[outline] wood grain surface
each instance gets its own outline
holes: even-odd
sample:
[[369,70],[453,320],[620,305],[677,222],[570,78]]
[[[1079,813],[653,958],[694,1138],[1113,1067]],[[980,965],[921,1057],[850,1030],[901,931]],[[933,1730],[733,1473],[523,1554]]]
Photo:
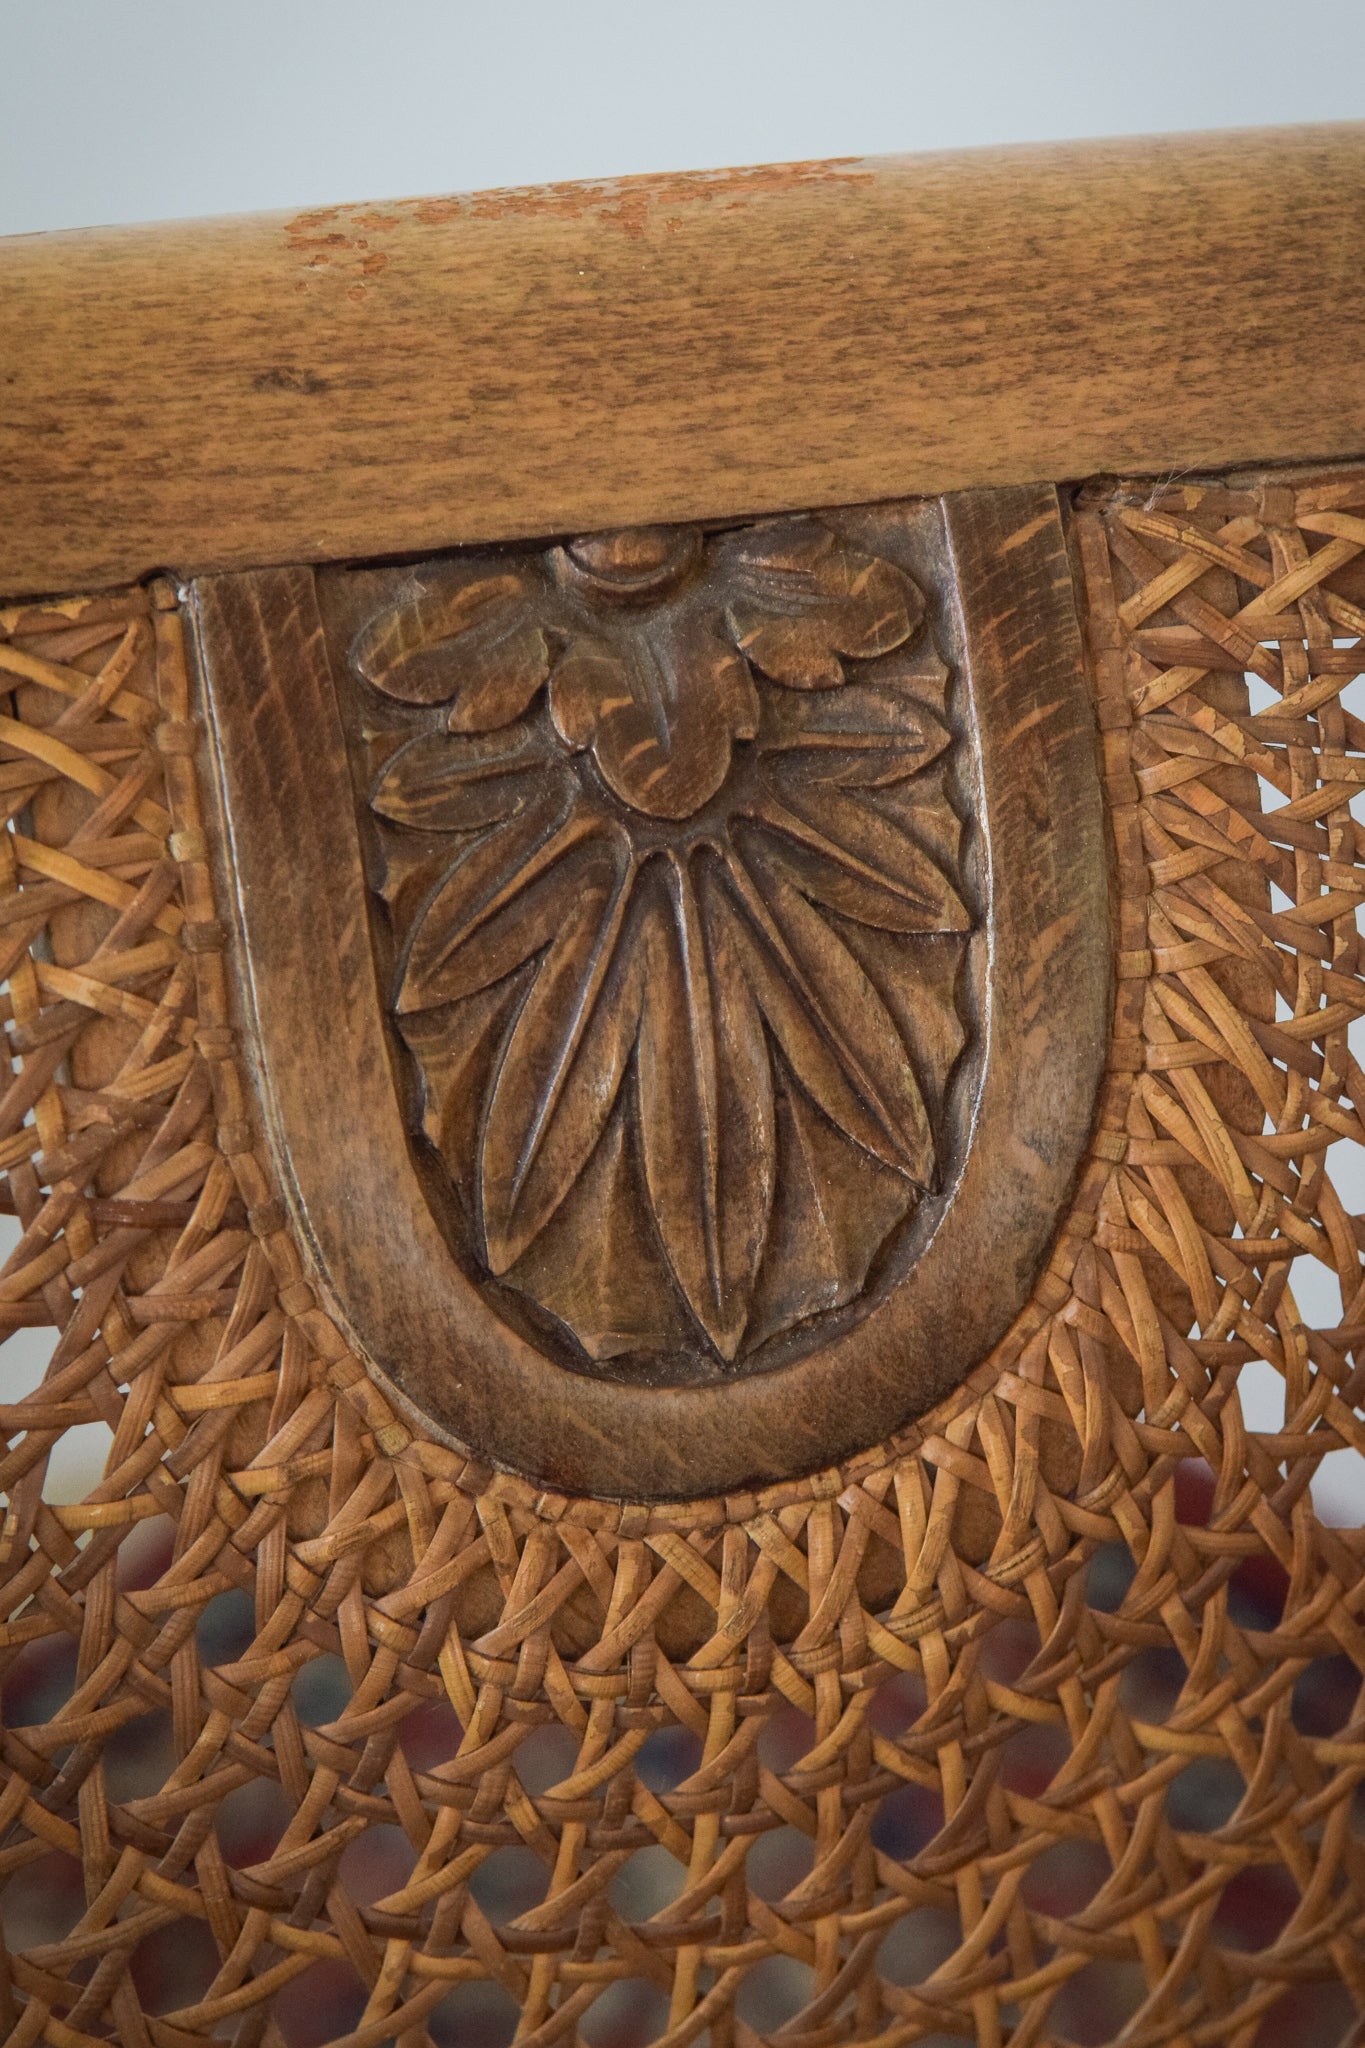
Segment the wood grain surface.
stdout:
[[449,1235],[514,1322],[536,1303],[539,1338],[582,1370],[659,1385],[766,1372],[861,1295],[874,1262],[892,1257],[921,1196],[955,1174],[979,1062],[967,959],[987,942],[961,870],[979,806],[963,685],[941,659],[921,583],[951,584],[933,501],[877,522],[865,513],[787,516],[704,537],[696,527],[636,529],[548,550],[465,551],[419,568],[329,569],[316,578],[351,759],[386,1004],[420,1108],[409,1129],[450,1176]]
[[163,565],[189,570],[413,551],[499,538],[854,502],[997,483],[1359,453],[1365,440],[1365,124],[770,167],[10,240],[0,247],[0,595],[115,582]]
[[[1066,1207],[1090,1130],[1107,1041],[1110,977],[1108,879],[1095,731],[1056,492],[1050,486],[960,496],[866,515],[879,558],[901,548],[927,595],[933,632],[961,686],[954,716],[973,735],[981,768],[970,808],[984,911],[973,998],[984,1057],[944,1119],[958,1130],[941,1148],[941,1171],[874,1285],[831,1322],[811,1317],[756,1371],[740,1377],[595,1377],[516,1308],[450,1226],[448,1174],[416,1129],[362,848],[334,672],[312,572],[304,567],[206,577],[194,584],[193,604],[223,815],[220,880],[235,909],[246,1026],[273,1159],[324,1300],[351,1344],[402,1402],[445,1437],[518,1472],[566,1490],[632,1498],[682,1498],[803,1474],[877,1442],[959,1383],[1006,1331],[1026,1300]],[[833,1191],[836,1205],[868,1199],[857,1185]],[[818,975],[818,999],[837,1009],[830,976]],[[405,640],[381,613],[379,645]],[[522,1091],[551,1088],[528,1069]],[[404,687],[427,686],[413,661]],[[370,628],[357,644],[363,661],[376,638]]]

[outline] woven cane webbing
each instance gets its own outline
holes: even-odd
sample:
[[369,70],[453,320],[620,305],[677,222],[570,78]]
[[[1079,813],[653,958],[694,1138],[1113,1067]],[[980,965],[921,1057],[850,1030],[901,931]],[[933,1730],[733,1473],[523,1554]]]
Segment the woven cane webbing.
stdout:
[[[1365,721],[1347,695],[1365,661],[1365,474],[1284,483],[1084,492],[1074,512],[1114,826],[1118,991],[1108,1079],[1088,1163],[1035,1298],[1000,1350],[924,1423],[846,1467],[760,1495],[656,1508],[547,1497],[400,1423],[316,1304],[257,1147],[256,1111],[236,1053],[231,958],[206,859],[202,761],[172,589],[0,614],[0,777],[6,804],[0,920],[11,1066],[0,1143],[19,1242],[0,1275],[0,1326],[55,1344],[45,1375],[5,1381],[0,1876],[3,2022],[18,2044],[425,2043],[755,2048],[756,2043],[1197,2044],[1358,2041],[1365,2004],[1365,1536],[1314,1511],[1322,1460],[1365,1455],[1365,1218],[1350,1212],[1365,1086],[1347,1036],[1365,1001],[1356,915],[1365,869],[1350,804],[1365,782]],[[102,1446],[82,1500],[46,1482],[82,1429]]]

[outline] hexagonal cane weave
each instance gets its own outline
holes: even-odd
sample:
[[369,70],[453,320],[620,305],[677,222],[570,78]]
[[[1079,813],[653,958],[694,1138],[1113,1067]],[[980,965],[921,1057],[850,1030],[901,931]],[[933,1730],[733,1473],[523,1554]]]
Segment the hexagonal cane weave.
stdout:
[[[1347,1034],[1365,1007],[1360,935],[1365,719],[1347,701],[1365,666],[1365,475],[1081,492],[1073,509],[1113,817],[1118,989],[1107,1083],[1086,1169],[1029,1309],[968,1384],[915,1428],[845,1468],[759,1495],[655,1508],[542,1496],[400,1423],[316,1304],[258,1150],[254,1101],[236,1056],[230,955],[206,860],[201,768],[175,593],[167,586],[1,614],[0,932],[10,1073],[0,1108],[0,1164],[20,1237],[0,1276],[0,1328],[51,1337],[46,1372],[5,1382],[0,1887],[6,1942],[0,2004],[16,2044],[491,2043],[820,2048],[842,2042],[1233,2044],[1365,2039],[1364,1536],[1314,1512],[1321,1462],[1365,1453],[1365,1222],[1358,1170],[1365,1086]],[[47,1483],[76,1430],[101,1441],[83,1499]]]

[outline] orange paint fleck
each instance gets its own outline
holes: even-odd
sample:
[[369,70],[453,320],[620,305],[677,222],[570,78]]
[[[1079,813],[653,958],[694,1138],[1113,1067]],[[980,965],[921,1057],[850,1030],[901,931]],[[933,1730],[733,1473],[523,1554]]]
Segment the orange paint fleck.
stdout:
[[580,218],[591,215],[619,226],[631,237],[643,236],[655,213],[666,206],[671,211],[662,217],[666,227],[682,219],[673,209],[682,204],[709,203],[719,199],[738,207],[755,197],[818,185],[870,182],[873,172],[856,168],[862,159],[846,158],[680,173],[662,174],[485,192],[441,203],[479,219],[526,218]]
[[353,261],[365,275],[377,275],[388,259],[382,252],[369,253],[369,237],[410,226],[442,227],[461,220],[494,221],[509,219],[595,219],[639,240],[656,228],[675,235],[685,224],[681,207],[720,203],[726,212],[742,209],[755,199],[809,188],[871,183],[875,173],[856,157],[505,189],[398,202],[382,210],[371,205],[316,208],[291,218],[284,230],[288,245],[316,264],[329,259],[311,252],[335,249],[346,268]]

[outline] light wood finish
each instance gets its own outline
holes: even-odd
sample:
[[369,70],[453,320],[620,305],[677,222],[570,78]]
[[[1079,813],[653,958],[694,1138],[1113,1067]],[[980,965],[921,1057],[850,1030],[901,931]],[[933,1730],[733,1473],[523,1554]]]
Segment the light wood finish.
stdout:
[[420,550],[469,541],[861,501],[987,484],[1357,453],[1365,448],[1365,125],[1347,125],[685,175],[174,226],[13,239],[0,249],[0,593],[108,584],[166,564],[189,570]]

